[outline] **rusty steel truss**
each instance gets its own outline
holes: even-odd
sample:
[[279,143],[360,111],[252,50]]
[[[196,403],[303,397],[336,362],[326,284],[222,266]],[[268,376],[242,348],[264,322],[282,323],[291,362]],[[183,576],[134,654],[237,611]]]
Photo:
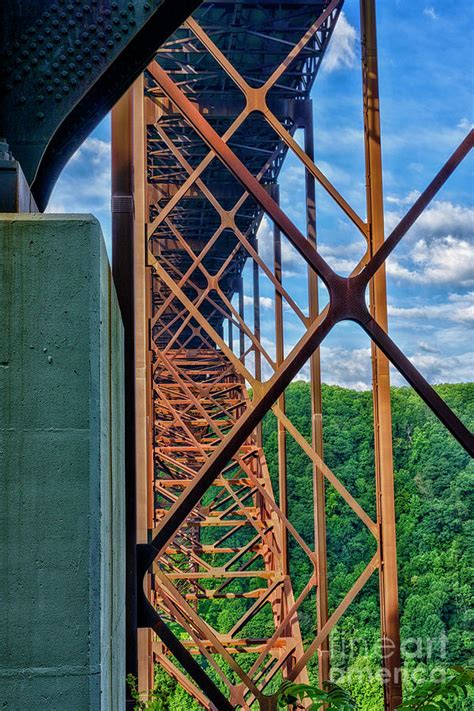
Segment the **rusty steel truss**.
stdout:
[[[387,334],[386,259],[474,144],[471,132],[385,241],[384,226],[376,33],[374,0],[360,0],[367,216],[359,216],[315,163],[310,92],[343,2],[208,1],[163,45],[146,71],[115,109],[113,114],[114,270],[120,281],[127,272],[130,292],[129,347],[134,366],[134,411],[136,491],[138,652],[140,687],[152,685],[153,663],[159,663],[207,709],[275,709],[275,690],[282,679],[306,681],[308,663],[316,654],[320,684],[329,679],[329,634],[343,614],[374,573],[378,572],[385,709],[395,709],[401,700],[395,513],[392,455],[389,366],[391,362],[468,452],[473,452],[472,436]],[[319,346],[338,322],[353,320],[372,340],[376,519],[371,517],[324,462]],[[374,538],[374,555],[336,608],[329,610],[324,487],[333,486]],[[319,183],[365,239],[366,253],[348,278],[335,273],[317,250],[315,182]],[[314,509],[314,543],[308,544],[288,512],[287,439],[292,438],[313,464],[313,491],[307,495]],[[306,234],[301,233],[278,204],[278,175],[288,150],[300,160],[305,169]],[[285,413],[285,389],[308,361],[311,375],[313,437],[308,442]],[[299,304],[284,285],[283,239],[298,252],[307,269],[307,309]],[[278,472],[271,478],[263,450],[262,418],[271,410],[278,421]],[[273,290],[274,345],[261,338],[260,290],[264,280]],[[272,259],[264,258],[257,233],[264,214],[273,226]],[[299,321],[302,336],[288,354],[284,348],[286,313]],[[309,571],[303,586],[293,589],[292,555],[304,556]],[[319,309],[317,284],[321,281],[330,293],[327,307]],[[310,609],[312,636],[300,625]],[[303,147],[294,135],[302,128]]]

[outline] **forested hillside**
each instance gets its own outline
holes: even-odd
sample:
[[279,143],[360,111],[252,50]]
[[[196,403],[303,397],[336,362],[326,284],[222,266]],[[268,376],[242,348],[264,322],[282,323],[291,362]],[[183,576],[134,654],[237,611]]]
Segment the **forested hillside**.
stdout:
[[[410,388],[393,388],[392,399],[402,645],[407,670],[417,668],[420,675],[430,669],[455,664],[469,665],[472,648],[473,590],[472,557],[472,488],[474,464]],[[334,386],[323,386],[324,442],[326,462],[367,512],[375,518],[372,409],[371,393],[356,392]],[[376,574],[341,620],[332,636],[332,665],[346,674],[340,683],[350,689],[362,709],[372,711],[381,708],[381,687],[375,673],[379,665],[377,580]],[[370,559],[375,549],[374,539],[333,488],[327,485],[327,512],[330,606],[334,609]],[[313,542],[312,464],[294,440],[288,437],[289,518],[307,542]],[[310,440],[311,424],[310,390],[307,382],[295,382],[286,391],[287,414],[303,436]],[[474,383],[437,386],[438,392],[470,428],[474,426]],[[277,436],[275,416],[268,415],[264,423],[264,441],[268,464],[275,483],[277,474]],[[190,709],[194,706],[160,672],[159,681],[166,686],[164,709]],[[307,573],[307,563],[297,546],[292,546],[292,573],[296,590]],[[303,628],[303,634],[310,636],[314,622],[311,616]],[[405,686],[413,686],[412,673]]]

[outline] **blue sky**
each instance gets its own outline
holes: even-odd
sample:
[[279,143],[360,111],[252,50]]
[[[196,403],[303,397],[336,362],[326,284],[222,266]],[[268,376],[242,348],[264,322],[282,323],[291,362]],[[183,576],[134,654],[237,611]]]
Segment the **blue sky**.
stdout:
[[[386,227],[389,233],[473,125],[473,84],[474,4],[469,0],[456,3],[397,0],[378,0],[378,21]],[[474,265],[473,157],[468,157],[394,253],[388,264],[390,334],[431,383],[473,380]],[[316,162],[355,209],[365,218],[365,186],[362,133],[359,22],[358,1],[348,0],[313,91],[316,147]],[[99,217],[110,249],[110,126],[107,118],[85,142],[62,173],[49,204],[49,211],[90,212]],[[360,389],[370,386],[369,340],[358,328],[348,324],[339,324],[322,347],[323,380]],[[324,257],[341,273],[348,273],[363,254],[362,238],[331,200],[318,188],[318,241]],[[304,228],[304,170],[295,158],[288,157],[281,176],[282,205],[299,228]],[[305,267],[288,243],[284,243],[284,285],[302,308],[306,309]],[[261,280],[263,341],[273,355],[274,323],[272,308],[273,289],[265,278]],[[301,325],[285,310],[285,345],[289,349],[302,333]],[[265,257],[270,248],[270,224],[265,219],[260,229],[260,250]],[[400,376],[393,372],[393,383],[402,384]]]

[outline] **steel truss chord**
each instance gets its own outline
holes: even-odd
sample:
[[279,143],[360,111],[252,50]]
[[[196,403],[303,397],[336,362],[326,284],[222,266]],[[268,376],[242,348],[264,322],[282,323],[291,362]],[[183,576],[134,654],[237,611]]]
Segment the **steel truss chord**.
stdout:
[[[138,307],[142,326],[149,324],[148,405],[142,396],[141,413],[147,415],[146,480],[149,542],[138,546],[139,622],[157,633],[146,649],[206,708],[276,709],[274,690],[280,678],[307,681],[307,664],[317,652],[320,683],[329,678],[329,634],[376,570],[380,581],[381,634],[385,668],[385,709],[394,710],[401,700],[396,550],[389,380],[389,361],[394,365],[464,447],[472,452],[472,436],[387,334],[385,260],[473,145],[473,131],[384,242],[376,35],[374,0],[361,0],[364,138],[367,180],[367,221],[363,220],[315,164],[311,106],[307,95],[342,6],[341,0],[316,3],[294,3],[293,14],[274,22],[272,51],[264,58],[276,3],[208,3],[171,38],[148,69],[137,122],[136,150],[147,155],[140,174],[146,196],[138,220],[146,235],[143,273],[148,272],[149,309]],[[368,334],[372,343],[377,520],[373,521],[323,460],[319,346],[338,322],[352,320]],[[373,537],[377,550],[337,608],[329,611],[326,561],[325,486],[333,486]],[[315,182],[320,184],[366,239],[366,254],[347,279],[334,272],[317,250]],[[286,437],[291,437],[313,464],[315,545],[307,544],[288,515]],[[275,180],[286,152],[291,150],[305,168],[307,235],[302,234],[279,206]],[[309,360],[311,372],[312,440],[308,442],[285,413],[285,388]],[[288,292],[282,277],[282,237],[297,250],[308,269],[308,315]],[[271,409],[277,420],[279,464],[276,480],[270,476],[263,449],[262,420]],[[260,293],[263,280],[274,292],[275,350],[261,340]],[[305,333],[287,355],[284,349],[284,321],[286,309],[301,323]],[[289,548],[304,556],[309,572],[301,589],[292,588]],[[273,225],[271,261],[264,259],[256,232],[264,213]],[[302,611],[316,594],[315,635],[306,640],[301,627]],[[319,314],[318,279],[328,287],[330,302]],[[255,81],[251,65],[260,55],[268,74]],[[252,297],[246,295],[245,264],[251,264]],[[305,130],[304,149],[293,136],[299,126]],[[228,94],[232,111],[222,109]],[[265,151],[258,151],[258,141],[265,141]],[[253,51],[245,56],[246,41]]]

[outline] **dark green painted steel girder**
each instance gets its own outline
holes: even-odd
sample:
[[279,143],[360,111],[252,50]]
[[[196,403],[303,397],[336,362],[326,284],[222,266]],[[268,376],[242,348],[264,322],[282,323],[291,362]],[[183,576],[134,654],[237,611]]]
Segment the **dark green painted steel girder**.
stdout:
[[15,159],[20,163],[40,209],[44,209],[55,181],[65,163],[93,128],[110,109],[145,67],[161,44],[187,17],[200,4],[201,0],[71,0],[4,0],[0,5],[0,136],[6,138]]

